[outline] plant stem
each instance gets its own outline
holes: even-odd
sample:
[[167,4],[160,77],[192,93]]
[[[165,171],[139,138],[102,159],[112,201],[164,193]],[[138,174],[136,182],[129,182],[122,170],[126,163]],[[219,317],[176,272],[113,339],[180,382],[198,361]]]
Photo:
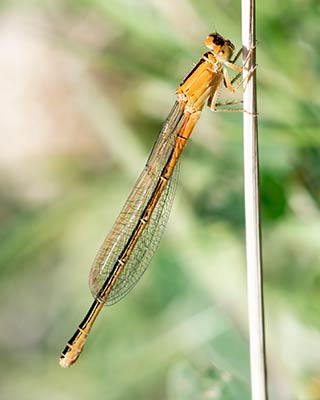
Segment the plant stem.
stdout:
[[[252,400],[267,400],[267,378],[265,344],[263,298],[261,245],[260,224],[259,193],[258,137],[256,89],[256,71],[252,69],[255,65],[255,0],[242,0],[242,27],[243,59],[247,61],[243,76],[245,84],[243,103],[244,107],[243,119],[244,139],[244,173],[245,195],[246,235],[247,277],[249,327],[250,335],[250,352],[251,386]],[[249,60],[246,58],[250,54]]]

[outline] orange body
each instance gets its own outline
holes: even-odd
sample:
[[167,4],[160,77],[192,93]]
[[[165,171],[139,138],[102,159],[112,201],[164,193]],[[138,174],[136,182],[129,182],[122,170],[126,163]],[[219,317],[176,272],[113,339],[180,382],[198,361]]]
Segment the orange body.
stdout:
[[[210,51],[204,54],[199,62],[178,87],[176,93],[177,101],[162,130],[145,168],[138,180],[113,228],[102,245],[91,270],[90,285],[95,298],[88,312],[72,337],[67,343],[60,357],[60,366],[65,367],[71,366],[78,358],[93,324],[100,311],[109,298],[116,302],[127,293],[135,284],[143,272],[136,274],[134,268],[139,266],[148,251],[148,244],[144,244],[148,229],[152,236],[157,229],[157,237],[163,226],[157,227],[162,217],[165,200],[170,193],[167,187],[171,185],[172,178],[176,164],[206,102],[210,103],[211,109],[215,108],[218,93],[222,80],[229,90],[233,92],[226,66],[236,71],[242,70],[230,61],[234,50],[233,44],[215,32],[207,37],[206,44]],[[157,245],[159,239],[153,242]],[[145,245],[145,250],[141,251]]]

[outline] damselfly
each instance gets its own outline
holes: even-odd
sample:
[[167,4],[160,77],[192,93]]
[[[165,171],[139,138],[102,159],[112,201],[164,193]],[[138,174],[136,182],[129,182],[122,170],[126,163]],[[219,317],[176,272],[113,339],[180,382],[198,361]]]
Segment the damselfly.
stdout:
[[94,300],[88,312],[74,334],[68,342],[60,357],[60,366],[65,367],[70,366],[78,359],[94,321],[105,304],[110,305],[120,300],[133,288],[148,266],[153,255],[158,245],[167,221],[174,196],[177,179],[177,162],[206,102],[214,111],[222,82],[228,90],[233,93],[232,83],[227,68],[240,73],[242,68],[234,64],[240,53],[232,60],[234,45],[217,33],[213,33],[207,36],[205,43],[209,51],[204,54],[198,63],[178,87],[176,93],[176,101],[162,129],[144,168],[111,231],[103,243],[94,261],[90,275],[90,287]]

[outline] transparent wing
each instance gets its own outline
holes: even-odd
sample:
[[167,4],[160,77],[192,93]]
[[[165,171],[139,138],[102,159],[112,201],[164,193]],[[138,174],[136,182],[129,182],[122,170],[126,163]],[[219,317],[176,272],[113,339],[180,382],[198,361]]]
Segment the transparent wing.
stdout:
[[[102,245],[91,268],[89,283],[92,294],[95,297],[115,265],[119,256],[125,247],[143,212],[153,192],[174,145],[180,127],[184,121],[183,107],[177,101],[164,125],[145,166],[111,231]],[[127,263],[107,299],[106,304],[111,305],[118,301],[123,297],[133,288],[148,266],[153,255],[158,245],[167,222],[173,201],[178,175],[178,166],[175,166],[173,174],[169,180],[147,224],[133,250]]]
[[159,244],[167,223],[169,217],[173,202],[178,179],[178,174],[179,166],[176,165],[174,172],[162,194],[156,207],[153,212],[151,217],[147,225],[143,231],[130,257],[128,262],[109,295],[106,302],[107,305],[111,305],[118,301],[128,293],[133,288],[150,264],[150,262]]

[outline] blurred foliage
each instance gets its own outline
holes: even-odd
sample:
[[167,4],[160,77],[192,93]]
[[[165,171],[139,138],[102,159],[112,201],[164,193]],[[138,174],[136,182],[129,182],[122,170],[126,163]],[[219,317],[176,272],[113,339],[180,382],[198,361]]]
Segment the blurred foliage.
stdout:
[[[61,370],[58,364],[59,352],[92,301],[87,285],[88,267],[141,169],[174,99],[175,88],[204,51],[203,40],[208,33],[217,30],[240,46],[240,2],[195,0],[81,0],[37,1],[1,1],[1,82],[7,85],[0,95],[1,106],[0,219],[0,299],[1,399],[173,399],[250,399],[246,303],[243,197],[242,123],[240,113],[213,114],[205,109],[181,162],[180,184],[168,228],[150,268],[134,291],[120,303],[106,310],[97,321],[79,363],[69,370]],[[257,47],[260,138],[260,168],[268,363],[271,399],[320,399],[319,315],[320,311],[320,170],[319,133],[320,3],[315,0],[270,1],[257,4]],[[29,57],[39,61],[30,64]]]

